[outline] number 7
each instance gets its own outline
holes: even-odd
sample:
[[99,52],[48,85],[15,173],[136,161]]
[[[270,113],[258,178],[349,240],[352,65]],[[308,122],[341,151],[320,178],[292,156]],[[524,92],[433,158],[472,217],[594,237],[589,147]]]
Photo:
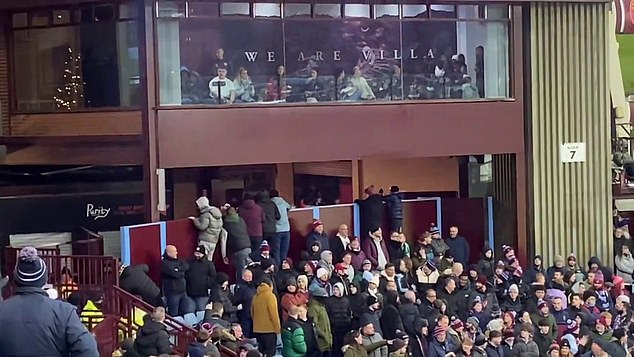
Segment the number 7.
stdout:
[[574,159],[575,153],[576,155],[576,150],[571,150],[570,153],[570,159]]

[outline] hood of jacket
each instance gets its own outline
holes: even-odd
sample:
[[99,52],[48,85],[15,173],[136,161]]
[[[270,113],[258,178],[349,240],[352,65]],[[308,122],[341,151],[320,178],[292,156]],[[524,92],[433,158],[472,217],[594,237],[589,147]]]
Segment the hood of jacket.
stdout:
[[269,285],[265,283],[260,283],[260,284],[257,288],[256,293],[257,295],[261,295],[269,293],[272,294],[272,287]]
[[166,330],[166,326],[162,323],[151,320],[145,322],[141,329],[139,330],[139,334],[142,336],[148,336],[156,334],[162,330]]
[[258,202],[269,201],[270,201],[270,196],[268,192],[266,191],[262,191],[264,192],[259,192],[256,197],[258,201]]
[[214,206],[211,206],[203,209],[201,209],[201,213],[204,213],[209,212],[214,219],[221,219],[222,217],[222,213],[219,208],[218,208]]
[[240,216],[236,213],[234,214],[227,214],[224,218],[224,222],[229,222],[234,223],[239,221],[240,220]]
[[240,208],[241,209],[245,209],[249,210],[254,208],[256,206],[256,202],[252,199],[246,199],[241,203]]

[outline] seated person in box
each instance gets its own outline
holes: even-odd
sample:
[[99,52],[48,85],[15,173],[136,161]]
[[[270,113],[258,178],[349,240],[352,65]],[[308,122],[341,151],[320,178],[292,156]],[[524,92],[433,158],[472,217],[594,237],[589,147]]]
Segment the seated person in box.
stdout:
[[233,82],[227,78],[227,69],[224,67],[219,67],[217,71],[217,76],[212,79],[209,83],[210,96],[217,104],[233,103],[235,99],[235,90]]

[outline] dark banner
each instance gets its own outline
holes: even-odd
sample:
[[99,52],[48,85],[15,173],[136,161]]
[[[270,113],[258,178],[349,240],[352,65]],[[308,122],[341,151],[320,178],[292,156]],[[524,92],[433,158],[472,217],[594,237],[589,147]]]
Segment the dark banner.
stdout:
[[634,0],[616,0],[615,2],[617,11],[616,12],[616,32],[626,34],[634,34]]
[[0,233],[7,234],[53,232],[69,232],[84,227],[93,231],[115,231],[125,225],[139,224],[144,222],[144,214],[143,195],[138,193],[105,194],[80,194],[35,196],[4,198],[0,199],[0,214],[3,218],[0,222]]
[[396,21],[386,21],[363,19],[351,19],[349,20],[332,20],[314,21],[290,20],[285,22],[285,39],[287,71],[290,76],[310,76],[310,69],[317,69],[321,75],[330,76],[338,75],[343,71],[349,74],[353,72],[353,67],[358,66],[366,79],[371,80],[378,79],[393,75],[394,65],[401,65],[401,47],[400,24]]
[[[222,20],[220,21],[186,21],[181,23],[181,65],[194,70],[204,77],[216,77],[216,66],[221,65],[228,67],[228,76],[232,81],[237,75],[240,67],[246,68],[254,79],[262,77],[269,77],[277,73],[277,67],[284,64],[282,21],[254,20]],[[224,61],[216,60],[218,49],[223,49]]]

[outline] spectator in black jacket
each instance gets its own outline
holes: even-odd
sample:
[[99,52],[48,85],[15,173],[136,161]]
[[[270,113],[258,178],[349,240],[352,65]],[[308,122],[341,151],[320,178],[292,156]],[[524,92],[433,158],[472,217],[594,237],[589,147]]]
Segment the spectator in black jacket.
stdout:
[[233,293],[229,286],[229,278],[226,273],[220,272],[217,276],[216,280],[218,288],[212,291],[212,296],[211,298],[212,302],[219,302],[223,304],[223,319],[232,323],[238,323],[237,312],[237,308],[233,305],[234,297]]
[[360,209],[361,231],[359,235],[361,237],[367,237],[370,232],[374,232],[381,227],[383,218],[383,198],[381,193],[376,193],[374,185],[365,188],[366,199],[354,201],[359,205]]
[[195,307],[194,311],[205,311],[205,307],[210,299],[209,290],[214,287],[216,276],[216,270],[212,262],[206,259],[205,258],[207,252],[205,246],[199,244],[194,253],[194,258],[188,262],[189,268],[185,273],[186,285],[186,292],[191,304]]
[[227,233],[227,235],[221,237],[221,253],[225,264],[229,264],[229,259],[233,260],[237,278],[239,279],[244,269],[250,261],[251,247],[251,241],[247,230],[247,226],[243,218],[238,215],[234,207],[229,207],[226,211],[226,215],[223,220],[223,226]]
[[133,295],[139,296],[147,303],[153,306],[161,306],[162,302],[161,291],[152,279],[147,275],[149,272],[149,267],[145,264],[141,264],[134,266],[121,265],[120,270],[120,276],[119,287]]
[[390,194],[384,199],[387,204],[390,221],[390,232],[401,232],[403,223],[403,206],[402,202],[403,196],[398,186],[390,186]]
[[184,260],[178,259],[178,253],[176,247],[172,245],[168,245],[165,250],[161,267],[161,277],[163,288],[163,292],[166,298],[168,313],[174,316],[183,316],[187,311],[187,306],[186,286],[185,273],[189,268],[188,264]]
[[250,338],[253,337],[253,322],[251,314],[251,304],[254,296],[255,296],[257,287],[253,279],[253,272],[249,269],[245,269],[242,274],[242,278],[236,285],[234,293],[234,303],[238,311],[238,319],[243,330],[244,335]]
[[144,324],[139,330],[136,337],[134,346],[137,353],[144,357],[157,356],[164,354],[171,354],[173,351],[169,339],[170,337],[166,325],[162,324],[165,318],[165,309],[162,307],[156,307],[151,315],[144,315]]
[[387,291],[385,294],[385,307],[383,308],[380,320],[382,330],[384,334],[382,335],[385,339],[392,340],[401,337],[405,330],[399,311],[400,299],[398,293],[395,291]]
[[414,324],[416,320],[421,319],[420,312],[415,304],[416,302],[416,294],[410,290],[406,292],[401,300],[401,303],[399,307],[399,312],[405,331],[410,337],[414,338],[420,331],[416,331]]
[[281,263],[280,250],[280,242],[276,234],[276,223],[282,217],[277,206],[270,198],[268,191],[259,192],[256,198],[256,203],[263,208],[264,216],[264,221],[262,226],[263,230],[263,240],[268,241],[271,248],[271,255],[276,267]]
[[332,357],[343,356],[341,349],[343,346],[343,337],[351,328],[351,320],[352,314],[349,299],[343,295],[344,285],[340,282],[338,282],[333,285],[333,296],[329,297],[326,303],[326,307],[330,322],[333,339]]

